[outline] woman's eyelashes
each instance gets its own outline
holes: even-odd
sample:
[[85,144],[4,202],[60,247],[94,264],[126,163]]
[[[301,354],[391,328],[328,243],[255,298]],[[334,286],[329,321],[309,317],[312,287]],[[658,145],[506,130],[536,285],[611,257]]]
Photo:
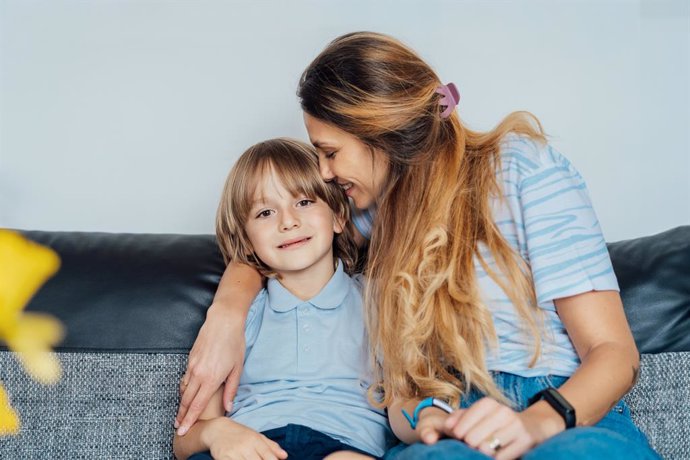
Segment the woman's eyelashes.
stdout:
[[337,153],[338,149],[330,146],[322,145],[317,143],[315,146],[320,155],[321,153],[325,159],[332,159],[335,155]]

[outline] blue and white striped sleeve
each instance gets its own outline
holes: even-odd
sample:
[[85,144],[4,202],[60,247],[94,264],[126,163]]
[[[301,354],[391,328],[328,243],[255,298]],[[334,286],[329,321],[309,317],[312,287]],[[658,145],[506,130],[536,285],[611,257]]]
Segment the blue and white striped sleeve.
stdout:
[[600,290],[619,290],[603,234],[591,203],[585,181],[568,160],[549,146],[544,146],[539,155],[539,165],[522,178],[519,185],[519,195],[528,260],[531,267],[538,303],[543,304],[559,298]]
[[354,225],[359,232],[365,239],[369,240],[371,236],[371,233],[375,211],[373,206],[367,209],[359,209],[354,206],[354,202],[350,199],[351,215],[351,219]]

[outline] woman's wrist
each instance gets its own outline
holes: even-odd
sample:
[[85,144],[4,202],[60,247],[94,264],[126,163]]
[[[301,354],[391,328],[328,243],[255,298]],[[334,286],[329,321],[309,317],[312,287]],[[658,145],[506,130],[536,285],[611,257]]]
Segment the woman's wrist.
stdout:
[[521,416],[528,428],[533,434],[538,444],[555,435],[565,430],[566,426],[564,419],[552,406],[542,399],[530,406],[521,412]]
[[[420,422],[428,417],[443,417],[444,419],[448,417],[449,413],[437,407],[430,406],[420,410],[418,418]],[[420,424],[418,422],[417,426]]]

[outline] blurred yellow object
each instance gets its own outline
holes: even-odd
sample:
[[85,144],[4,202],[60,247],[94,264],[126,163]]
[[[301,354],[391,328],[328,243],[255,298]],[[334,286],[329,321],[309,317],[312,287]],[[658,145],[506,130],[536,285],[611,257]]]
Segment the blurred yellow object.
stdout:
[[[26,313],[22,310],[40,287],[58,270],[60,263],[59,257],[53,250],[30,241],[12,231],[0,230],[0,340],[5,342],[10,350],[16,352],[28,374],[34,379],[45,384],[57,383],[61,376],[61,367],[57,358],[50,349],[61,340],[64,334],[62,325],[54,318],[48,315],[36,313]],[[0,384],[0,435],[7,433],[14,433],[19,429],[17,415],[11,408],[4,389]]]
[[9,399],[3,386],[0,382],[0,436],[16,434],[19,432],[19,420],[17,415],[10,405]]

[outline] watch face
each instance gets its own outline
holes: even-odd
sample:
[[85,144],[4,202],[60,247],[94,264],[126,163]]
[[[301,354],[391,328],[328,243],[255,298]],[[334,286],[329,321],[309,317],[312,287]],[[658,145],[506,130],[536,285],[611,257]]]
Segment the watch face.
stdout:
[[555,388],[548,388],[541,392],[545,401],[549,403],[561,416],[564,420],[567,428],[575,427],[576,422],[575,409],[568,402]]
[[550,389],[547,389],[549,395],[555,399],[559,405],[563,407],[564,410],[573,410],[573,408],[567,401],[557,390],[553,388],[548,388]]

